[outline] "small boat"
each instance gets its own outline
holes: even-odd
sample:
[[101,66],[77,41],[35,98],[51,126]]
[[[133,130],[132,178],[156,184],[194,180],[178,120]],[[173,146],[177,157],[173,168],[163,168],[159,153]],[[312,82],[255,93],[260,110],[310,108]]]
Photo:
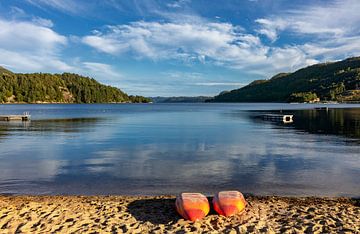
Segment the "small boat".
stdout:
[[185,219],[193,221],[196,221],[201,219],[205,217],[209,212],[210,208],[208,200],[203,194],[199,193],[181,193],[176,199],[175,203],[177,212]]
[[245,210],[246,204],[247,204],[243,194],[238,191],[223,191],[216,194],[213,199],[213,205],[216,212],[221,215],[226,216],[231,216],[237,214],[242,214]]

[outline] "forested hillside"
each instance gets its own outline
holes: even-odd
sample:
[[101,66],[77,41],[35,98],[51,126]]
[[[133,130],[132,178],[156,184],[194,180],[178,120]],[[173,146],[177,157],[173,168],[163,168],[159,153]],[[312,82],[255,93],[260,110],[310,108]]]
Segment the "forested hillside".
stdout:
[[55,74],[42,73],[24,74],[17,74],[0,67],[0,103],[111,103],[134,102],[147,102],[151,101],[147,98],[139,96],[130,96],[123,92],[119,89],[114,87],[103,85],[91,78],[86,77],[71,73]]
[[242,88],[227,92],[223,92],[209,101],[216,102],[304,102],[325,101],[356,102],[360,101],[360,56],[337,62],[318,64],[301,69],[293,73],[281,73],[267,80],[257,80]]

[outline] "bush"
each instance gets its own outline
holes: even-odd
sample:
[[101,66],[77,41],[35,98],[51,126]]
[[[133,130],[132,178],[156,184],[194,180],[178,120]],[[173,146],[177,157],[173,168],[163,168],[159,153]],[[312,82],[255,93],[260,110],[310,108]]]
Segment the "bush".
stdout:
[[295,93],[291,94],[289,98],[289,102],[313,102],[317,100],[318,98],[316,94],[317,93],[307,92],[298,92],[300,93]]

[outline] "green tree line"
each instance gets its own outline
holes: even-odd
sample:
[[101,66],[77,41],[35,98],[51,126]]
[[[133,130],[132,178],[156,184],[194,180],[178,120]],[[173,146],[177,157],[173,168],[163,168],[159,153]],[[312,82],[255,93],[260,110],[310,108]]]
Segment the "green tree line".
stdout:
[[145,103],[150,102],[150,99],[140,96],[130,96],[123,92],[117,88],[101,84],[94,79],[70,73],[56,74],[43,73],[23,74],[16,74],[0,67],[0,103],[6,103],[10,102],[19,103],[37,103],[41,102],[48,103],[121,103],[125,102],[138,103]]

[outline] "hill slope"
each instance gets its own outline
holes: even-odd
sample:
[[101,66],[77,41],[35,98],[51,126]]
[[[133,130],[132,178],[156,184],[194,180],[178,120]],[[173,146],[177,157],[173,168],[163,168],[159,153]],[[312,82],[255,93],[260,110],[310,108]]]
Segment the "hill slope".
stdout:
[[0,103],[109,103],[132,102],[149,102],[149,99],[139,96],[130,96],[123,92],[117,88],[100,84],[96,80],[78,75],[69,73],[57,74],[40,73],[28,74],[15,74],[1,67],[0,68]]
[[0,75],[13,75],[13,73],[12,72],[8,70],[3,67],[0,66]]
[[293,73],[281,73],[276,75],[270,79],[266,80],[257,80],[242,88],[227,92],[223,92],[209,101],[216,102],[307,102],[316,101],[318,97],[322,101],[360,101],[360,56],[337,62],[318,64],[301,69]]

